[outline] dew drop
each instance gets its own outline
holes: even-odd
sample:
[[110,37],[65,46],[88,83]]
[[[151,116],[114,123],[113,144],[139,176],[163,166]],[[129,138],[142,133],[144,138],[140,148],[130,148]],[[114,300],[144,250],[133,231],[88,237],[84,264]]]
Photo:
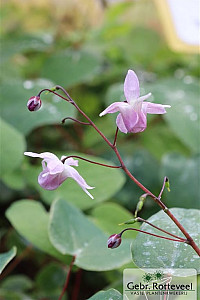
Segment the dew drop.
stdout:
[[143,255],[148,256],[150,255],[150,252],[146,251],[148,252],[143,252]]
[[24,81],[23,85],[25,89],[30,89],[34,87],[34,85],[33,81],[29,80],[25,80],[27,81]]
[[197,114],[195,112],[190,115],[190,120],[192,121],[196,121],[198,118]]
[[185,84],[186,83],[187,84],[191,84],[193,82],[193,78],[190,76],[185,76],[183,80]]
[[190,105],[185,105],[184,107],[184,111],[187,113],[192,113],[193,111],[193,107]]

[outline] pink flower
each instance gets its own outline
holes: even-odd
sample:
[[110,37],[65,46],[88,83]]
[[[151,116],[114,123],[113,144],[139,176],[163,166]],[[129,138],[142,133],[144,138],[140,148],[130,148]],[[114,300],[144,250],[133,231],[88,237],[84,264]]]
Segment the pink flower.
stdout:
[[[31,152],[26,152],[23,154],[32,157],[38,157],[43,159],[42,162],[43,171],[39,174],[38,178],[38,182],[40,186],[47,190],[54,190],[58,188],[66,179],[70,177],[75,180],[86,193],[93,199],[94,199],[92,195],[86,190],[89,189],[93,189],[94,187],[89,186],[78,172],[77,170],[70,166],[78,166],[78,160],[73,160],[75,159],[71,158],[64,159],[65,157],[63,155],[60,161],[57,156],[51,153],[47,152],[41,153],[39,154]],[[61,161],[63,159],[64,163]]]
[[30,98],[27,103],[27,108],[28,106],[29,111],[35,111],[39,110],[42,104],[40,97],[36,96],[34,96]]
[[142,102],[151,96],[151,93],[140,97],[140,91],[139,82],[137,76],[134,71],[130,70],[129,69],[125,79],[124,86],[124,94],[127,102],[115,102],[108,106],[104,111],[100,113],[100,116],[110,113],[120,112],[117,117],[116,123],[120,131],[124,133],[131,132],[135,133],[144,131],[147,126],[147,113],[152,114],[162,114],[166,113],[165,107],[172,107],[169,105],[156,104],[149,102]]

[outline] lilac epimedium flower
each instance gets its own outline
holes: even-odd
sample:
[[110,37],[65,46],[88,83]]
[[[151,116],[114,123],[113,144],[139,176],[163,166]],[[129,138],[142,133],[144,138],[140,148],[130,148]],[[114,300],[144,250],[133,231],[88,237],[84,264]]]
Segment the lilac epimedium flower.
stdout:
[[[43,171],[39,174],[38,178],[38,182],[40,186],[47,190],[54,190],[58,188],[66,179],[70,177],[75,180],[86,193],[93,199],[94,199],[92,195],[89,193],[87,189],[93,189],[94,187],[89,186],[78,172],[77,170],[72,167],[73,166],[78,166],[78,160],[74,160],[73,158],[69,158],[65,159],[65,156],[62,156],[60,161],[57,156],[51,153],[47,152],[41,153],[39,154],[31,152],[26,152],[23,154],[32,157],[38,157],[43,159],[42,162]],[[63,159],[64,163],[62,161]]]
[[166,113],[165,107],[172,107],[169,105],[156,104],[149,102],[142,102],[147,99],[151,96],[151,93],[140,97],[140,90],[138,78],[134,71],[130,70],[129,69],[125,79],[124,86],[124,94],[127,102],[115,102],[108,106],[104,111],[100,113],[100,116],[110,113],[120,112],[117,117],[116,123],[120,131],[124,133],[130,132],[134,133],[141,132],[145,130],[147,126],[147,114],[162,114]]

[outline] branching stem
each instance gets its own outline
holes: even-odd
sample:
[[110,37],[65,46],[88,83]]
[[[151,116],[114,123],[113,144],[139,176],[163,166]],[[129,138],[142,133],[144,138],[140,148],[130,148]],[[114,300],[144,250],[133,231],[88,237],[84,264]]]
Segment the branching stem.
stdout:
[[137,217],[137,221],[146,223],[147,224],[158,230],[167,234],[178,239],[184,241],[182,242],[187,242],[187,240],[185,240],[185,239],[171,233],[167,231],[165,231],[165,230],[158,227],[144,219],[139,217]]
[[182,225],[180,223],[177,219],[160,199],[159,196],[162,195],[162,188],[160,195],[157,197],[151,192],[141,183],[132,175],[125,165],[116,146],[117,135],[118,131],[116,131],[114,142],[113,145],[107,138],[99,129],[89,117],[84,113],[70,96],[64,88],[60,86],[55,86],[58,91],[59,89],[63,91],[67,97],[67,98],[64,97],[55,92],[48,89],[44,89],[37,95],[39,96],[43,91],[47,91],[51,92],[60,97],[66,101],[71,103],[79,112],[91,125],[104,140],[108,145],[111,149],[112,148],[116,155],[120,163],[123,170],[131,180],[154,200],[169,217],[177,226],[181,231],[183,233],[187,240],[184,242],[187,242],[196,252],[200,257],[200,250],[192,238]]
[[179,242],[183,242],[188,243],[188,241],[186,240],[180,239],[182,240],[178,239],[174,239],[163,236],[158,235],[148,232],[138,229],[134,228],[127,228],[123,230],[119,235],[123,236],[122,235],[123,233],[128,230],[131,230],[139,232],[150,235],[156,237],[168,240]]
[[113,168],[121,168],[121,166],[114,166],[101,163],[96,162],[82,157],[75,155],[69,155],[71,156],[67,156],[63,159],[62,160],[63,164],[64,163],[66,159],[71,158],[75,158],[83,160],[90,163],[106,167]]

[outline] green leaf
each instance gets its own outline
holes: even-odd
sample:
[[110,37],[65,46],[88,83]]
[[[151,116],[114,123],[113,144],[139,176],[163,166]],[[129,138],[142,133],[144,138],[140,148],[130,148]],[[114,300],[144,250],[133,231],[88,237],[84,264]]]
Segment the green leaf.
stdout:
[[61,292],[61,287],[62,289],[66,278],[66,275],[67,271],[63,269],[63,267],[57,263],[53,262],[52,262],[47,265],[37,274],[36,281],[36,287],[41,290],[48,292],[49,296],[54,291],[60,290],[58,291]]
[[[36,189],[40,192],[42,197],[46,203],[50,204],[55,199],[63,199],[74,204],[82,209],[86,209],[95,205],[96,203],[104,201],[108,199],[118,192],[123,185],[125,180],[125,177],[121,170],[117,169],[113,169],[101,166],[96,165],[80,160],[79,161],[79,165],[77,169],[78,171],[84,178],[89,185],[95,187],[94,189],[89,192],[94,196],[94,200],[89,197],[77,184],[74,180],[70,178],[65,181],[57,190],[53,191],[49,191],[42,189],[39,185],[37,181],[37,177],[41,171],[41,166],[36,168],[35,167],[27,168],[25,174],[26,177],[29,182],[36,187]],[[101,163],[113,165],[113,163],[93,156],[83,155],[80,153],[73,153],[73,155],[78,155],[85,158]],[[68,153],[59,153],[58,155],[59,159],[62,155],[71,155]]]
[[17,252],[17,248],[15,247],[14,246],[11,250],[5,253],[1,253],[0,256],[0,274],[1,274],[3,270],[6,266],[15,256]]
[[10,276],[4,280],[1,286],[1,288],[5,289],[6,290],[12,290],[16,292],[19,291],[24,292],[31,289],[33,287],[33,283],[27,276],[21,275],[12,275],[14,276]]
[[14,203],[8,208],[6,212],[6,216],[16,230],[31,243],[42,251],[43,251],[53,256],[62,261],[66,262],[66,256],[61,255],[52,245],[49,240],[47,229],[48,225],[49,217],[43,206],[39,203],[35,201],[29,200],[21,200]]
[[3,175],[3,173],[1,179],[3,180],[4,184],[10,188],[16,190],[23,190],[21,189],[25,188],[25,181],[23,175],[22,169],[23,167],[19,166],[21,167],[11,171],[13,172],[11,173],[7,173]]
[[80,51],[68,49],[61,52],[53,55],[48,58],[43,66],[41,76],[49,79],[55,82],[60,85],[64,86],[65,88],[77,84],[83,83],[91,80],[99,71],[99,67],[100,63],[99,56],[93,54],[84,50],[78,50]]
[[[158,159],[161,159],[163,155],[167,152],[178,152],[183,154],[186,155],[190,154],[190,148],[188,147],[183,143],[181,141],[174,133],[164,122],[160,122],[156,125],[150,122],[148,127],[147,128],[140,136],[144,146],[152,155]],[[150,125],[152,124],[153,126]]]
[[97,271],[105,271],[119,268],[131,261],[130,247],[131,239],[123,239],[122,244],[118,248],[114,249],[108,249],[107,244],[108,236],[102,235],[98,235],[97,237],[93,238],[79,254],[76,258],[75,263],[78,266],[86,270]]
[[[151,191],[157,191],[158,187],[160,190],[159,181],[159,165],[157,161],[149,152],[144,149],[138,148],[133,152],[131,148],[125,150],[123,154],[125,158],[124,161],[129,170],[143,185],[147,187],[151,187]],[[131,211],[133,211],[133,208],[136,207],[140,197],[143,193],[143,192],[137,185],[133,184],[132,180],[128,178],[128,179],[122,190],[116,195],[117,198],[120,203],[126,202]],[[149,209],[155,205],[151,200],[145,203],[143,212],[145,213],[145,207],[149,207],[147,212],[149,215]]]
[[42,105],[41,109],[35,112],[31,112],[28,110],[26,105],[29,98],[38,94],[41,89],[46,88],[52,88],[56,84],[43,79],[39,79],[35,81],[24,81],[18,80],[14,81],[6,82],[1,85],[1,101],[2,109],[1,113],[4,119],[11,124],[22,133],[27,134],[34,129],[40,126],[58,123],[66,116],[75,117],[75,111],[74,107],[65,101],[55,96],[42,94]]
[[[192,247],[190,245],[180,242],[175,242],[167,240],[162,239],[141,233],[139,233],[136,238],[132,245],[132,255],[134,263],[140,268],[193,268],[200,272],[200,262],[199,257]],[[173,214],[184,227],[188,232],[194,240],[198,247],[200,246],[200,226],[199,222],[200,216],[200,210],[191,209],[173,208],[169,210],[173,213]],[[148,219],[149,222],[178,236],[183,237],[178,228],[162,210]],[[147,231],[156,234],[160,234],[159,231],[145,223],[141,226],[141,230]],[[162,233],[161,235],[169,237],[168,235]]]
[[[127,228],[127,225],[119,226],[119,224],[124,222],[134,217],[133,216],[128,210],[127,210],[121,206],[115,203],[103,203],[94,208],[91,213],[94,223],[99,227],[105,232],[110,235],[116,233],[118,233],[124,229]],[[126,231],[128,232],[122,237],[125,238],[135,238],[137,234],[138,233],[133,231],[131,232]],[[134,228],[139,228],[138,224],[134,224]]]
[[101,291],[97,293],[87,300],[106,300],[110,299],[115,300],[122,300],[123,298],[121,294],[116,290],[114,289],[110,289],[106,291]]
[[13,170],[20,166],[21,163],[23,158],[23,153],[25,150],[26,145],[25,140],[22,134],[15,129],[15,128],[8,124],[3,120],[0,120],[1,122],[1,155],[0,172],[2,177],[6,174],[12,173]]
[[[114,140],[115,133],[116,129],[116,123],[111,119],[113,118],[109,118],[110,116],[104,118],[98,119],[95,121],[95,125],[104,133],[107,138],[109,138],[109,137]],[[93,128],[90,126],[88,126],[85,131],[84,138],[84,145],[87,147],[92,147],[97,144],[103,143],[102,139],[98,134],[94,134],[94,128]]]
[[194,152],[199,151],[199,145],[200,127],[198,121],[200,117],[200,111],[198,108],[199,91],[199,87],[198,83],[191,79],[191,82],[187,84],[184,81],[173,78],[167,78],[169,79],[159,80],[155,83],[151,85],[145,85],[145,89],[152,92],[155,103],[170,104],[171,108],[167,110],[167,114],[163,115],[176,135],[182,142]]
[[40,36],[42,37],[31,35],[22,35],[20,36],[13,37],[11,38],[6,38],[2,39],[1,44],[2,44],[1,51],[1,63],[5,63],[9,58],[18,53],[24,53],[24,52],[36,50],[37,51],[44,51],[48,46],[49,48],[50,40],[48,42],[47,36]]
[[106,105],[109,105],[113,103],[114,102],[123,101],[127,100],[126,99],[124,95],[124,87],[123,83],[116,83],[112,85],[108,88],[106,95]]
[[179,207],[190,208],[200,208],[200,194],[197,192],[199,188],[199,180],[200,160],[200,156],[195,156],[191,158],[187,158],[183,156],[178,154],[172,153],[173,154],[168,154],[163,157],[162,162],[161,173],[161,177],[167,176],[170,181],[170,192],[165,191],[164,198],[162,199],[167,199],[166,203],[169,207],[173,207],[175,205]]
[[12,299],[19,300],[35,300],[35,298],[33,298],[30,296],[21,292],[17,292],[8,290],[0,289],[0,295],[1,299],[8,300],[14,300]]
[[83,213],[76,208],[72,206],[64,200],[57,200],[52,204],[50,212],[49,233],[50,240],[54,247],[63,254],[69,254],[75,256],[77,256],[93,237],[97,236],[103,233],[88,220],[83,214]]
[[108,236],[106,236],[93,224],[76,208],[71,206],[64,200],[58,200],[53,203],[51,209],[49,227],[49,233],[50,239],[55,248],[57,249],[62,253],[67,253],[76,256],[75,263],[77,266],[87,270],[100,271],[110,270],[114,268],[117,268],[130,261],[130,240],[124,240],[122,244],[119,248],[112,250],[107,248],[107,242]]

